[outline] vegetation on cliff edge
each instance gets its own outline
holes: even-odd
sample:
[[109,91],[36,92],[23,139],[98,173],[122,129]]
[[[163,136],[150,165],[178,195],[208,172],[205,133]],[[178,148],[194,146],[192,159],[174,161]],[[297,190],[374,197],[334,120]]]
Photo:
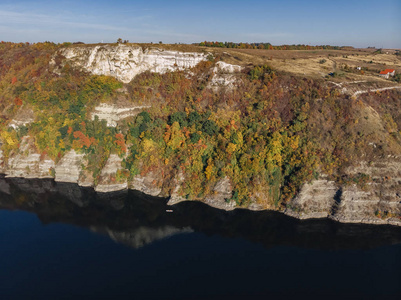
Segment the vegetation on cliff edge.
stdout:
[[[34,136],[34,151],[57,161],[70,149],[85,153],[87,161],[86,169],[90,171],[96,181],[110,154],[115,153],[122,157],[124,170],[119,172],[117,180],[123,180],[155,171],[161,176],[154,184],[161,186],[166,194],[172,194],[178,174],[184,174],[180,194],[188,199],[201,199],[212,194],[214,186],[223,178],[229,178],[233,189],[232,198],[239,206],[246,206],[253,202],[269,207],[284,205],[297,194],[301,185],[323,173],[338,181],[348,181],[343,170],[364,157],[399,153],[401,140],[400,93],[395,91],[372,93],[357,99],[342,95],[338,89],[330,87],[322,80],[313,80],[278,72],[265,65],[248,67],[239,75],[234,89],[221,88],[217,90],[210,87],[214,65],[218,59],[200,63],[188,73],[184,70],[162,74],[144,72],[125,86],[127,92],[119,91],[123,84],[111,77],[91,75],[65,64],[59,76],[51,71],[49,63],[59,45],[51,43],[27,44],[0,43],[0,131],[3,154],[6,158],[16,153],[23,135]],[[150,103],[151,108],[121,122],[115,127],[108,127],[105,121],[90,117],[90,113],[99,102]],[[7,126],[19,110],[30,108],[35,112],[35,121],[17,129]],[[56,64],[60,63],[62,57],[56,57]]]

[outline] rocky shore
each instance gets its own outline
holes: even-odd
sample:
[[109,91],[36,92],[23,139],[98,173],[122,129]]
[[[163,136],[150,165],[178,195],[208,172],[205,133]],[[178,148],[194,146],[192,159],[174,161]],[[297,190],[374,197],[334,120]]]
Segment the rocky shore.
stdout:
[[[286,215],[300,219],[329,218],[339,222],[346,223],[387,224],[401,226],[401,195],[400,191],[401,175],[401,162],[395,158],[386,158],[373,163],[361,162],[359,167],[347,171],[351,174],[361,172],[370,176],[374,181],[363,187],[353,184],[340,185],[323,177],[303,185],[299,193],[287,204],[286,208],[281,210]],[[180,195],[180,184],[185,180],[182,173],[177,175],[169,194],[162,188],[166,184],[157,172],[150,172],[144,175],[136,175],[133,179],[116,180],[117,171],[122,169],[121,164],[122,159],[112,153],[101,172],[100,180],[95,184],[91,176],[85,175],[84,168],[86,163],[83,155],[72,150],[68,152],[56,163],[47,157],[42,157],[37,153],[32,153],[28,145],[30,141],[26,136],[23,141],[19,152],[5,161],[0,151],[0,172],[7,177],[32,178],[54,178],[55,182],[93,188],[97,193],[104,194],[125,191],[129,189],[139,191],[149,195],[169,198],[168,205],[172,205],[185,201],[192,201]],[[231,200],[232,190],[229,178],[225,177],[216,183],[212,193],[200,201],[210,206],[227,211],[242,208],[258,211],[263,210],[280,210],[273,207],[264,207],[255,201],[245,206],[238,207],[236,202]],[[0,187],[4,192],[8,187]]]

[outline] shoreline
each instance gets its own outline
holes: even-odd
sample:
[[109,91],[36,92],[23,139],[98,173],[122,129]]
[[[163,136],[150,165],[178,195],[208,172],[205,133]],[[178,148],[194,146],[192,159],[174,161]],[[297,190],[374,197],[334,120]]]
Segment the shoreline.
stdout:
[[[55,178],[49,177],[35,177],[31,176],[27,177],[15,177],[9,176],[4,173],[0,173],[0,179],[8,179],[13,181],[18,180],[30,180],[49,181],[53,183],[57,186],[69,185],[78,187],[80,190],[87,189],[94,193],[100,197],[108,197],[114,195],[126,193],[130,191],[136,191],[142,193],[147,196],[160,198],[166,200],[166,205],[171,207],[182,202],[199,202],[219,210],[230,211],[237,210],[246,210],[258,212],[267,211],[271,211],[278,212],[289,217],[300,220],[327,219],[344,224],[355,224],[378,225],[385,225],[401,227],[401,219],[392,217],[384,219],[378,217],[376,218],[348,218],[335,216],[325,212],[312,213],[296,212],[293,210],[288,208],[280,209],[276,209],[262,208],[254,205],[249,207],[239,207],[231,204],[234,202],[228,202],[224,201],[224,203],[207,201],[192,200],[170,196],[164,197],[152,195],[148,194],[141,190],[129,188],[126,184],[124,189],[110,190],[106,192],[98,191],[94,186],[85,186],[75,182],[56,181]],[[4,191],[5,187],[0,185],[0,191],[9,194],[7,191]],[[76,193],[72,193],[72,198],[73,198],[79,195]],[[77,204],[75,200],[73,202]]]

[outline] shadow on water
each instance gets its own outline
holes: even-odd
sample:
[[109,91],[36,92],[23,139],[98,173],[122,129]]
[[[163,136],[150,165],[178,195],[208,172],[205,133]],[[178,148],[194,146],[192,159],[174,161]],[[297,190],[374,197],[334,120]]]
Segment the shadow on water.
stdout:
[[[212,208],[199,202],[184,202],[171,207],[167,205],[167,199],[151,197],[135,191],[103,194],[97,194],[90,188],[82,188],[75,184],[63,183],[56,183],[52,180],[44,180],[0,177],[0,209],[21,210],[35,213],[44,224],[59,222],[88,228],[92,231],[107,235],[117,242],[136,248],[166,237],[187,232],[201,232],[207,235],[216,235],[233,238],[242,238],[269,248],[282,245],[318,249],[336,250],[343,249],[366,249],[401,243],[401,228],[381,225],[341,224],[328,219],[310,220],[299,220],[288,217],[280,213],[267,211],[257,212],[239,209],[228,212]],[[171,208],[174,212],[165,212]]]

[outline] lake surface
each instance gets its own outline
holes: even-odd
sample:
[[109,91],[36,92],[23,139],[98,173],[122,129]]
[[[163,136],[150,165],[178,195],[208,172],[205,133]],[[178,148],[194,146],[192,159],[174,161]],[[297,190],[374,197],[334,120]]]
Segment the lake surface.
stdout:
[[[149,197],[133,191],[122,193],[98,195],[90,189],[84,189],[72,184],[57,184],[50,180],[7,179],[0,177],[0,299],[238,299],[308,298],[387,299],[401,299],[401,227],[339,224],[329,220],[299,221],[274,212],[254,212],[243,210],[224,212],[199,203],[189,202],[167,207],[165,199]],[[173,208],[172,214],[165,211]]]

